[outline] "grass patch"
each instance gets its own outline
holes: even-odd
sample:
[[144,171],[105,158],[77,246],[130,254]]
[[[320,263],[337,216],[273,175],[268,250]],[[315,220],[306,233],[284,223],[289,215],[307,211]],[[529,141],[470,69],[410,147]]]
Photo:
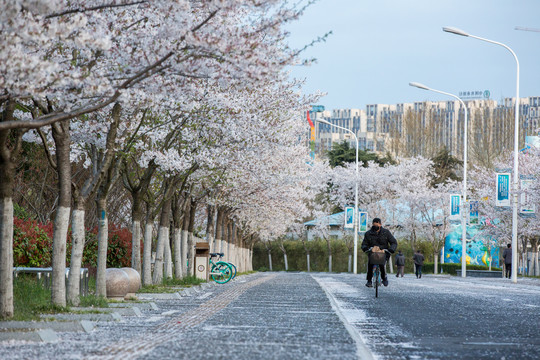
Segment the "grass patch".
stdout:
[[160,284],[144,285],[137,293],[174,293],[178,291],[178,286],[185,287],[190,287],[196,285],[206,282],[194,276],[187,276],[182,278],[171,278],[163,279],[162,283]]
[[62,307],[51,303],[51,291],[42,286],[41,282],[36,281],[36,277],[19,275],[17,278],[14,278],[13,290],[14,296],[14,315],[11,320],[21,321],[36,320],[40,319],[39,315],[44,314],[66,313],[71,310],[67,307]]
[[80,297],[80,302],[79,306],[84,307],[95,307],[104,308],[108,307],[108,302],[106,298],[102,296],[99,296],[92,294],[89,295]]

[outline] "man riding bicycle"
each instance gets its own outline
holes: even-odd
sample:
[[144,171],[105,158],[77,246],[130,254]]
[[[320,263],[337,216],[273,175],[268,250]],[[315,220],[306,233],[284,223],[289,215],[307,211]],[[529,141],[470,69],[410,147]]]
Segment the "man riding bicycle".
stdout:
[[[375,245],[386,252],[386,260],[388,260],[391,253],[394,253],[398,245],[396,240],[389,230],[382,227],[382,223],[380,218],[374,218],[372,228],[365,233],[364,239],[361,245],[361,249],[369,256]],[[372,287],[373,265],[369,261],[368,266],[366,287]],[[384,286],[388,286],[388,280],[386,275],[385,266],[381,265],[380,267],[382,282]]]

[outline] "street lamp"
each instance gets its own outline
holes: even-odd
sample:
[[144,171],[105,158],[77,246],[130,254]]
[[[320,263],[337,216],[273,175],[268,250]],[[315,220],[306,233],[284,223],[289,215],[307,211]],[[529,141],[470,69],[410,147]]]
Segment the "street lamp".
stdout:
[[457,96],[453,94],[430,88],[422,84],[414,82],[412,82],[408,85],[415,87],[425,90],[431,91],[452,97],[456,99],[460,102],[464,109],[464,161],[463,168],[464,166],[463,185],[463,202],[461,208],[462,241],[462,277],[466,277],[466,211],[468,211],[467,202],[467,159],[468,137],[468,113],[467,108],[463,100]]
[[359,219],[358,214],[358,174],[359,168],[358,164],[359,144],[357,135],[351,130],[331,123],[325,120],[321,119],[316,119],[314,120],[346,131],[352,134],[356,141],[356,166],[355,171],[356,175],[355,184],[355,194],[354,217],[354,248],[353,269],[353,273],[357,275],[357,264],[358,242],[358,223]]
[[517,67],[516,84],[515,118],[514,143],[514,180],[513,203],[512,230],[512,261],[511,278],[512,282],[517,283],[517,228],[518,224],[517,220],[518,216],[518,200],[519,170],[519,163],[518,159],[519,151],[519,61],[514,51],[506,45],[502,43],[472,35],[462,30],[451,27],[443,27],[443,31],[462,36],[474,38],[483,41],[501,46],[508,50],[513,56],[516,62]]

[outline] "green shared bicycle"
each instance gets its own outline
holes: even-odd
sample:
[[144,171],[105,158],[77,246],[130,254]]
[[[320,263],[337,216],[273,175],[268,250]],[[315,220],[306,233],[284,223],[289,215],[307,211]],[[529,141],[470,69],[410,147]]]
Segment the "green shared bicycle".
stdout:
[[235,278],[237,273],[237,269],[235,265],[234,264],[230,262],[226,262],[220,259],[226,254],[222,253],[215,253],[218,257],[217,261],[224,262],[230,265],[233,271],[233,274],[232,279],[234,279]]
[[[235,275],[235,271],[233,271],[233,267],[228,263],[223,261],[219,261],[223,254],[219,253],[210,253],[209,266],[210,264],[210,275],[213,280],[217,283],[222,284],[229,282],[233,277],[233,272]],[[214,257],[219,257],[217,262],[212,261]]]

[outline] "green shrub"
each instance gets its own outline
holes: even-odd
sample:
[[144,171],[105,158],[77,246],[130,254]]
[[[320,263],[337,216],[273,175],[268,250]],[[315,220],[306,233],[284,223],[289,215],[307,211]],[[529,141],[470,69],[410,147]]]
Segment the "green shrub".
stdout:
[[[442,265],[443,273],[453,275],[457,275],[457,270],[461,270],[461,263],[445,263],[443,264],[438,264],[438,270],[439,274]],[[434,269],[434,263],[428,262],[423,264],[422,272],[425,274],[433,273]],[[467,265],[467,270],[489,270],[488,266],[474,265]],[[492,267],[492,271],[500,271],[500,268]]]
[[[14,266],[31,267],[50,267],[52,263],[52,252],[53,224],[50,222],[42,224],[30,219],[26,219],[14,218],[13,244],[14,260]],[[109,233],[107,257],[107,267],[131,267],[131,232],[125,228],[119,228],[113,224],[109,224]],[[87,230],[85,236],[85,245],[83,253],[82,263],[83,267],[91,267],[95,268],[97,265],[97,252],[98,248],[97,239],[97,229]],[[71,255],[71,230],[69,230],[67,241],[66,266],[69,266]]]

